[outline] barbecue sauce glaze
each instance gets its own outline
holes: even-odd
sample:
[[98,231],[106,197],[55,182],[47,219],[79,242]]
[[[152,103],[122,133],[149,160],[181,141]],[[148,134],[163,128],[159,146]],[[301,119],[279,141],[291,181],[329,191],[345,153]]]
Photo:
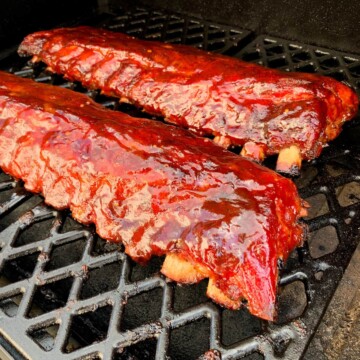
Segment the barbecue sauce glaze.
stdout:
[[151,256],[177,253],[192,263],[206,269],[207,274],[217,287],[240,306],[242,298],[247,300],[249,310],[259,317],[272,320],[275,315],[275,305],[278,276],[277,259],[286,260],[290,252],[303,241],[303,226],[297,222],[303,207],[293,182],[269,170],[215,145],[211,140],[200,138],[185,130],[155,121],[137,118],[103,108],[84,95],[69,90],[24,79],[2,72],[0,76],[0,166],[7,173],[23,181],[29,191],[43,194],[46,203],[58,209],[70,208],[75,219],[84,224],[95,223],[98,234],[106,240],[124,243],[127,252],[136,262],[145,263]]
[[19,47],[20,55],[35,55],[36,59],[44,61],[52,71],[65,75],[68,79],[80,81],[85,87],[102,90],[103,94],[119,97],[124,101],[132,103],[151,114],[162,116],[167,121],[189,129],[201,135],[224,136],[231,144],[243,146],[247,143],[259,145],[265,155],[275,154],[293,145],[298,147],[304,160],[318,157],[323,147],[340,133],[343,122],[352,118],[357,113],[358,101],[357,95],[347,86],[329,77],[310,74],[279,71],[218,54],[210,53],[187,46],[136,39],[126,35],[102,29],[83,26],[72,28],[62,28],[34,33],[27,36]]

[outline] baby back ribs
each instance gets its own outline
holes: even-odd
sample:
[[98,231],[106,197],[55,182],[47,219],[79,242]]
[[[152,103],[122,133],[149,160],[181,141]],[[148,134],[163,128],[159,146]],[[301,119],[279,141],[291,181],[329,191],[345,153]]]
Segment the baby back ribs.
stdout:
[[155,121],[137,118],[104,108],[84,95],[73,91],[20,78],[0,71],[0,167],[7,173],[22,180],[29,191],[43,194],[46,203],[58,209],[70,208],[74,218],[85,224],[95,223],[97,234],[110,241],[123,242],[126,253],[136,261],[144,263],[153,255],[167,255],[161,271],[171,279],[185,283],[194,283],[209,277],[208,295],[217,302],[232,309],[240,308],[242,299],[247,299],[249,311],[260,317],[272,320],[274,316],[278,274],[277,259],[286,259],[290,251],[302,243],[304,233],[303,225],[297,221],[306,211],[292,181],[214,144],[211,140],[197,137],[186,130]]
[[188,46],[167,44],[153,41],[145,41],[99,28],[77,27],[43,31],[28,35],[19,47],[19,55],[34,55],[34,61],[43,60],[53,72],[65,75],[68,79],[80,81],[84,86],[95,89],[101,89],[104,94],[114,96],[143,108],[146,112],[164,117],[166,121],[185,127],[202,135],[214,135],[216,142],[226,147],[232,144],[242,146],[242,155],[261,162],[266,155],[279,153],[277,170],[285,172],[295,172],[301,167],[301,159],[312,159],[318,156],[325,145],[340,133],[343,122],[350,119],[356,114],[359,99],[350,88],[331,78],[312,74],[282,72],[221,55],[202,51]]

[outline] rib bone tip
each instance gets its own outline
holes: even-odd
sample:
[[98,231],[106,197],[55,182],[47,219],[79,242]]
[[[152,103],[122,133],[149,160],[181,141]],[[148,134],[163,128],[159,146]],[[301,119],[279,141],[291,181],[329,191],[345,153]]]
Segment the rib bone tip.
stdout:
[[250,141],[249,141],[244,144],[240,153],[240,155],[251,160],[261,163],[265,158],[265,146],[262,144],[258,144],[254,142]]
[[308,212],[307,208],[303,207],[302,207],[299,213],[299,217],[304,217],[308,216]]
[[280,150],[277,161],[276,166],[276,171],[286,174],[294,176],[299,175],[301,167],[302,158],[301,157],[301,153],[299,147],[295,145],[290,145],[292,146]]
[[215,143],[226,149],[228,149],[231,145],[231,141],[228,137],[220,135],[219,136],[215,136],[215,138],[213,140]]
[[234,300],[230,298],[221,290],[220,290],[218,286],[216,286],[215,280],[209,277],[209,281],[207,289],[207,296],[220,305],[230,309],[235,310],[239,309],[241,306],[241,301],[239,300]]
[[30,62],[31,60],[32,63],[36,63],[40,61],[41,60],[39,56],[35,55],[31,58]]
[[161,273],[167,277],[175,281],[182,283],[190,284],[199,282],[206,277],[205,270],[194,264],[177,253],[171,253],[167,254],[161,269]]

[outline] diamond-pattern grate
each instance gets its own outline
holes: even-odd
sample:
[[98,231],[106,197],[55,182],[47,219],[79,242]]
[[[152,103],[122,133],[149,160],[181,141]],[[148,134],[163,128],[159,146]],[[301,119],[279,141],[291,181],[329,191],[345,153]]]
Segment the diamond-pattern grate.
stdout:
[[[295,180],[302,197],[310,202],[312,210],[306,221],[310,229],[309,241],[303,249],[293,253],[282,272],[278,323],[272,324],[255,318],[244,309],[234,312],[220,308],[205,297],[206,281],[192,286],[180,286],[166,280],[159,272],[162,259],[154,259],[145,267],[136,264],[123,253],[121,245],[107,243],[95,234],[93,227],[82,226],[72,220],[69,213],[55,211],[42,203],[41,197],[29,194],[23,188],[21,184],[1,173],[0,182],[0,333],[22,353],[35,359],[43,356],[55,359],[195,359],[211,349],[219,350],[223,359],[295,359],[300,358],[317,326],[326,307],[357,244],[360,204],[360,148],[356,145],[359,131],[356,121],[346,127],[341,136],[327,148],[319,159],[304,165],[300,177]],[[250,39],[248,32],[175,14],[145,9],[135,9],[113,17],[102,25],[143,38],[185,43],[286,70],[313,71],[336,77],[342,75],[358,91],[357,73],[360,60],[349,55],[283,40],[260,36],[245,46],[245,41]],[[15,55],[0,64],[1,68],[22,76],[83,92],[107,107],[122,110],[138,116],[145,115],[128,105],[119,105],[116,100],[99,95],[97,91],[87,91],[78,84],[65,81],[62,77],[48,74],[41,63],[32,67]],[[265,165],[273,167],[271,157]]]
[[150,40],[158,40],[171,43],[181,43],[194,46],[204,50],[230,54],[241,49],[245,39],[250,35],[249,31],[235,28],[224,25],[220,25],[198,19],[194,17],[162,11],[143,8],[137,8],[123,11],[121,15],[112,18],[102,24],[113,31],[124,32],[133,36]]
[[277,38],[264,35],[260,35],[237,53],[233,55],[241,58],[246,61],[254,62],[268,67],[275,68],[287,71],[296,71],[312,73],[319,73],[323,75],[330,76],[340,81],[346,82],[359,92],[360,84],[360,58],[356,55],[351,55],[336,51]]

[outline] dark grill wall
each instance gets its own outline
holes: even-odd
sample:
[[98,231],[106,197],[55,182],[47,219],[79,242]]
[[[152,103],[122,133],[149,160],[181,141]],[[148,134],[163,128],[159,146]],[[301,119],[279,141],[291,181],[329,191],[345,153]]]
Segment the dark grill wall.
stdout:
[[309,43],[354,53],[360,53],[360,2],[344,0],[302,0],[298,1],[288,0],[203,0],[145,0],[139,1],[109,0],[108,3],[113,6],[118,4],[135,3],[142,3],[154,7],[165,8],[169,10],[200,16],[206,20],[211,20],[240,27],[260,33],[265,33],[302,42]]
[[0,44],[2,50],[6,47],[14,45],[20,41],[24,35],[30,32],[53,27],[63,23],[70,23],[81,17],[84,18],[93,14],[97,7],[97,0],[62,0],[58,1],[40,0],[0,0]]
[[336,0],[303,0],[299,1],[285,0],[225,0],[91,0],[64,0],[60,1],[34,0],[0,0],[0,42],[2,48],[16,44],[29,32],[75,22],[76,18],[90,16],[96,12],[98,8],[110,10],[119,6],[144,4],[150,6],[188,14],[193,14],[201,17],[206,20],[210,20],[236,26],[259,33],[264,33],[289,39],[354,53],[360,53],[360,2],[356,1]]

